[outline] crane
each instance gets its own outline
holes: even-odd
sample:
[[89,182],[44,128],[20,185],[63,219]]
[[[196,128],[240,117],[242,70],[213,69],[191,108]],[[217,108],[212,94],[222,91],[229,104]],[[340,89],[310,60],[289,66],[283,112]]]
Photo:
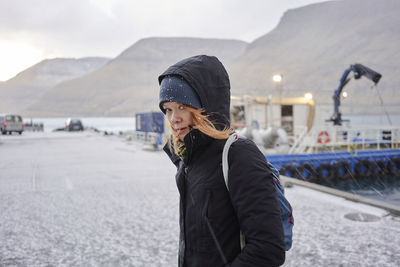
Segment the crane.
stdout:
[[361,64],[355,63],[357,64],[350,65],[350,67],[345,70],[340,80],[339,86],[334,92],[333,98],[334,102],[334,113],[330,120],[328,121],[332,121],[336,125],[342,125],[342,121],[341,114],[339,110],[340,102],[340,96],[345,85],[349,82],[351,78],[347,78],[351,71],[354,73],[354,79],[359,79],[363,76],[373,81],[375,86],[378,83],[382,76],[382,75],[375,71]]

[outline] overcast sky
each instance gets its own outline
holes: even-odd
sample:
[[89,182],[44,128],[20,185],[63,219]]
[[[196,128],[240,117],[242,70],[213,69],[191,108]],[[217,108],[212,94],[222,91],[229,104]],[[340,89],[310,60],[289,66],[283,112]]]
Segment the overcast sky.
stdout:
[[237,39],[250,42],[267,33],[275,27],[286,10],[325,0],[170,0],[0,0],[0,82],[13,77],[19,72],[46,58],[63,57],[70,57],[77,58],[91,56],[114,57],[140,39],[148,37],[192,37]]

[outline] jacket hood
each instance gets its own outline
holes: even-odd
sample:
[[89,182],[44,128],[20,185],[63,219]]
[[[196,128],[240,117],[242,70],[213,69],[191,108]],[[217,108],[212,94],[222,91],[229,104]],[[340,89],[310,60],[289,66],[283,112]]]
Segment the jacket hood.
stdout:
[[167,76],[180,76],[193,88],[199,97],[202,107],[211,120],[218,124],[221,123],[229,127],[230,125],[229,117],[230,103],[230,84],[229,77],[222,63],[215,56],[198,55],[183,60],[171,66],[163,73],[158,78],[160,84],[163,79]]

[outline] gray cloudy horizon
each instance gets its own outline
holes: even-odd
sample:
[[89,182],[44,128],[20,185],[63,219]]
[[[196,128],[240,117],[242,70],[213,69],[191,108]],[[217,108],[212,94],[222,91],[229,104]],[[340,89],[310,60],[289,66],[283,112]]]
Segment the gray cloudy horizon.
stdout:
[[205,0],[201,1],[169,0],[126,1],[122,0],[71,0],[67,1],[59,0],[48,1],[44,0],[12,0],[14,1],[0,1],[0,81],[10,79],[19,72],[44,59],[58,57],[69,57],[76,58],[92,56],[107,57],[113,58],[140,39],[151,37],[188,37],[234,39],[250,42],[269,32],[278,24],[279,20],[286,10],[318,2],[324,2],[324,0],[273,0],[269,1],[257,0],[242,1],[238,0]]

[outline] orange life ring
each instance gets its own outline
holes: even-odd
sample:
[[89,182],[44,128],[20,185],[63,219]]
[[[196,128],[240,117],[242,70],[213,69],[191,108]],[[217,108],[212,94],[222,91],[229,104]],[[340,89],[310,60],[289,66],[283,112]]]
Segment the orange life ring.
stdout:
[[318,142],[320,144],[326,144],[330,142],[330,138],[328,132],[326,131],[321,131],[318,135],[317,143]]

